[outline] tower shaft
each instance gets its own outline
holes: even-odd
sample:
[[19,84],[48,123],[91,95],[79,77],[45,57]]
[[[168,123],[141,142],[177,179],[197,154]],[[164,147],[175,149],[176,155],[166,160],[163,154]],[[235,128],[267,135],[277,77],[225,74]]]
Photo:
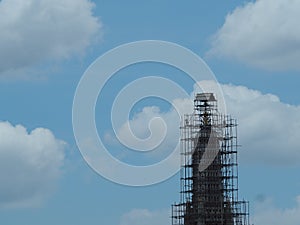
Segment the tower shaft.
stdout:
[[190,115],[185,115],[183,123],[181,126],[181,156],[182,160],[181,179],[181,194],[180,203],[172,205],[172,225],[249,225],[248,210],[248,202],[244,201],[238,201],[237,188],[237,144],[236,129],[237,125],[236,121],[227,115],[220,115],[217,110],[217,101],[212,93],[204,93],[196,95],[194,102],[194,113]]

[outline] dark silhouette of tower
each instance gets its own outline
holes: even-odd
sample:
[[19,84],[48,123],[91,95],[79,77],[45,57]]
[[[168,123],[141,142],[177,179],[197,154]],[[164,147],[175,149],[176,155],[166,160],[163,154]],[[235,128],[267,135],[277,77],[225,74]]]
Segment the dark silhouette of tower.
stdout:
[[227,115],[221,115],[217,109],[217,101],[213,93],[203,93],[195,95],[194,104],[194,113],[190,115],[185,115],[181,127],[181,152],[182,156],[181,181],[181,192],[180,203],[172,205],[172,225],[249,225],[249,205],[247,201],[238,201],[237,151],[237,139],[236,132],[237,124],[236,120]]

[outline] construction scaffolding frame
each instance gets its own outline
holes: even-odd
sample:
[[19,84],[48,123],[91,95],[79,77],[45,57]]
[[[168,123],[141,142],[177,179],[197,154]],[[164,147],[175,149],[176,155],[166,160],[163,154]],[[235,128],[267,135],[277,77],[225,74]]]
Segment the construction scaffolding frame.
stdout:
[[181,189],[180,194],[180,202],[172,205],[172,225],[249,225],[249,201],[240,201],[238,198],[238,183],[237,150],[238,146],[237,139],[237,121],[230,116],[220,114],[217,109],[217,101],[213,93],[202,93],[196,95],[194,101],[194,113],[189,115],[184,115],[180,128],[181,132],[181,159],[180,182]]

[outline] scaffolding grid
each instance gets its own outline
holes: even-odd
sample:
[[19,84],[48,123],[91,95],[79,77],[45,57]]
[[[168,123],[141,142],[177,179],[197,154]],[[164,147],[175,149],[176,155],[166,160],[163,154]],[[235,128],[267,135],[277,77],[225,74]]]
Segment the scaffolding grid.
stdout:
[[249,201],[240,201],[238,198],[238,184],[237,151],[238,146],[237,139],[237,121],[229,115],[221,115],[217,109],[217,101],[212,93],[202,93],[196,95],[194,101],[194,113],[189,115],[184,115],[180,128],[181,132],[181,159],[180,182],[181,189],[180,194],[180,202],[172,205],[172,225],[249,225]]

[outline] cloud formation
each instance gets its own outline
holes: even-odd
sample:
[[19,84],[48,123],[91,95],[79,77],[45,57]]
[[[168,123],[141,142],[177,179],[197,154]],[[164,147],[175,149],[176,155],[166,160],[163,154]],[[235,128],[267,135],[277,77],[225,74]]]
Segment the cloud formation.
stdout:
[[264,94],[256,90],[253,90],[243,86],[226,85],[222,85],[227,106],[228,112],[235,117],[237,117],[239,125],[238,128],[239,141],[243,147],[240,152],[241,160],[246,162],[276,165],[299,165],[300,161],[300,144],[298,140],[300,136],[300,106],[295,106],[283,103],[277,96],[270,94]]
[[[256,90],[253,90],[243,86],[225,85],[221,85],[226,103],[228,113],[238,120],[238,137],[239,143],[243,146],[239,154],[243,163],[254,163],[284,166],[282,165],[299,165],[300,159],[300,145],[298,140],[300,136],[300,106],[296,106],[283,103],[277,96],[270,94],[264,94]],[[167,112],[160,112],[157,107],[146,107],[117,131],[119,135],[134,147],[138,149],[143,147],[135,142],[128,133],[132,130],[135,135],[145,139],[149,133],[149,129],[148,125],[151,118],[158,117],[165,121],[167,128],[167,132],[161,146],[157,150],[165,153],[173,150],[179,140],[178,135],[180,118],[174,108]],[[175,99],[171,104],[183,105],[180,110],[180,114],[189,113],[193,110],[192,101],[194,93],[190,99]],[[213,87],[210,81],[203,81],[198,83],[200,87]],[[159,126],[152,127],[152,131],[159,130]],[[151,143],[149,145],[154,145],[157,143]],[[130,128],[126,125],[130,123]]]
[[20,125],[14,126],[7,122],[0,122],[0,196],[0,207],[30,207],[39,205],[43,199],[50,194],[62,172],[61,170],[64,160],[64,150],[66,143],[55,138],[53,134],[50,130],[43,128],[37,128],[28,133],[26,128]]
[[[272,199],[268,198],[261,202],[254,205],[254,212],[250,213],[251,221],[256,225],[270,225],[268,224],[277,225],[293,225],[297,224],[300,220],[300,196],[296,196],[296,206],[292,208],[279,208],[274,205]],[[171,214],[169,210],[158,210],[138,209],[134,209],[129,212],[124,214],[121,218],[120,225],[159,225],[170,224],[170,216]]]
[[246,64],[261,68],[268,70],[300,70],[299,62],[300,54],[300,31],[298,28],[298,22],[300,19],[300,1],[296,0],[261,0],[253,2],[249,2],[243,6],[237,7],[233,12],[228,14],[223,25],[214,36],[212,43],[212,48],[208,53],[208,55],[218,56],[240,61]]
[[170,216],[169,210],[165,210],[153,211],[146,209],[134,209],[129,212],[124,214],[121,218],[120,225],[161,225],[170,224],[170,223],[169,214]]
[[99,33],[101,26],[100,20],[91,13],[94,5],[90,0],[66,0],[62,1],[56,0],[29,0],[25,1],[19,0],[2,0],[0,3],[0,28],[1,32],[0,39],[0,74],[7,73],[37,65],[45,60],[53,60],[55,61],[69,58],[73,55],[83,54],[85,50]]
[[[179,117],[176,111],[172,110],[166,113],[161,112],[159,108],[155,106],[143,108],[142,112],[135,115],[133,119],[122,125],[117,132],[119,139],[123,141],[123,143],[132,148],[143,151],[152,150],[160,146],[160,147],[165,148],[166,146],[166,140],[179,140],[179,131],[178,127],[179,121]],[[167,141],[168,145],[171,141]]]
[[[192,113],[193,109],[193,102],[189,99],[179,98],[181,99],[174,99],[171,104],[175,107],[168,111],[161,111],[159,107],[155,106],[149,106],[145,107],[139,112],[134,115],[132,119],[120,124],[115,132],[106,132],[103,137],[106,144],[116,147],[122,144],[132,150],[138,150],[136,151],[122,151],[118,156],[121,160],[138,165],[147,165],[157,163],[171,155],[174,151],[179,150],[180,144],[180,132],[179,128],[180,120],[180,116],[188,113]],[[180,163],[180,155],[174,154],[168,165],[171,168],[178,167]],[[144,154],[139,154],[136,152],[142,153]]]
[[300,222],[300,196],[296,196],[297,205],[293,208],[279,208],[275,207],[271,199],[267,199],[267,200],[255,206],[255,212],[253,216],[253,220],[254,224],[259,225],[271,224],[274,225],[294,225]]

